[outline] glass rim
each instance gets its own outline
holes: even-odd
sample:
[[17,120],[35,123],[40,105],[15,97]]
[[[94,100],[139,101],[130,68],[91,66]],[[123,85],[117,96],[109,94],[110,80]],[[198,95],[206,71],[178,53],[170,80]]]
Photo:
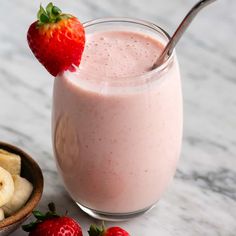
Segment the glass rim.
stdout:
[[[121,17],[105,17],[103,18],[99,18],[87,21],[83,23],[83,25],[85,29],[91,26],[98,25],[104,23],[128,23],[140,25],[149,28],[155,32],[160,34],[165,37],[165,40],[170,40],[170,35],[163,29],[159,26],[155,24],[145,20],[135,19],[137,18]],[[114,84],[122,82],[128,83],[139,80],[143,80],[147,81],[147,78],[152,78],[154,74],[159,74],[167,69],[170,64],[172,61],[175,54],[175,50],[172,51],[172,52],[163,63],[154,69],[151,70],[139,75],[129,76],[125,76],[115,79],[117,80],[111,79],[114,77],[110,76],[104,76],[104,77],[99,79],[99,80],[110,84]],[[89,73],[87,74],[90,76],[89,80],[93,80],[97,76],[93,76]],[[111,80],[107,80],[109,79],[109,77]]]

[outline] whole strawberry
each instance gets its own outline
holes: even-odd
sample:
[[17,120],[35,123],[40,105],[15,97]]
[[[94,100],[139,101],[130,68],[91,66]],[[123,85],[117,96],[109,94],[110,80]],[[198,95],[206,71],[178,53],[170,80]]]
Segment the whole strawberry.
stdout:
[[38,211],[33,211],[33,214],[37,220],[27,225],[22,226],[23,230],[27,232],[29,232],[29,236],[83,236],[82,231],[80,225],[73,219],[67,216],[61,216],[57,215],[55,209],[55,205],[51,202],[48,206],[50,211],[45,214],[42,213]]
[[57,76],[61,72],[66,70],[75,71],[75,67],[79,66],[84,48],[85,40],[85,34],[84,29],[82,25],[77,18],[69,14],[63,14],[59,8],[55,6],[51,3],[49,3],[46,8],[46,11],[41,5],[37,15],[38,20],[31,24],[28,30],[27,38],[29,46],[35,56],[45,67],[53,76]]
[[130,236],[130,234],[128,232],[121,228],[116,226],[115,227],[111,227],[106,229],[104,225],[101,226],[103,227],[99,227],[95,225],[91,225],[89,231],[88,230],[89,236]]

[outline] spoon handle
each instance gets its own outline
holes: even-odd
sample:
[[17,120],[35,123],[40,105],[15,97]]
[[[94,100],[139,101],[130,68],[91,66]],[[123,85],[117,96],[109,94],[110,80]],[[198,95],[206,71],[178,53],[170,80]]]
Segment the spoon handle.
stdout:
[[160,65],[170,56],[179,40],[188,27],[200,10],[204,8],[206,6],[212,3],[217,0],[202,0],[195,4],[185,17],[173,35],[164,49],[162,53],[154,64],[152,68],[153,69],[154,69]]

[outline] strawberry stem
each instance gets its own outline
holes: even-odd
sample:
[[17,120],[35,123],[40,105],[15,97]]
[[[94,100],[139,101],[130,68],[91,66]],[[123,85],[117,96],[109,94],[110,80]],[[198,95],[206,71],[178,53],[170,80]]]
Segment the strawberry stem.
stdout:
[[105,228],[104,221],[101,227],[100,227],[94,224],[91,225],[89,230],[88,231],[89,236],[102,236],[104,235],[106,230]]
[[45,25],[43,24],[55,23],[61,20],[66,18],[67,19],[72,17],[71,15],[67,14],[63,14],[61,10],[56,6],[55,7],[51,1],[46,7],[46,11],[40,4],[40,8],[37,14],[38,24],[38,26]]
[[49,211],[53,212],[54,214],[56,212],[56,208],[54,203],[52,202],[51,201],[48,205]]

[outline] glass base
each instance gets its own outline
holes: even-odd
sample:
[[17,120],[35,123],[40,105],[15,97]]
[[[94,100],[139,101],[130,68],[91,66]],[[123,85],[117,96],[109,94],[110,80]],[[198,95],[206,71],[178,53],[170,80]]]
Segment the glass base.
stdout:
[[142,210],[129,213],[110,213],[97,211],[84,206],[79,203],[76,202],[76,203],[83,212],[96,219],[107,221],[114,221],[112,222],[121,221],[126,221],[139,216],[145,213],[154,207],[156,206],[154,205],[153,205]]

